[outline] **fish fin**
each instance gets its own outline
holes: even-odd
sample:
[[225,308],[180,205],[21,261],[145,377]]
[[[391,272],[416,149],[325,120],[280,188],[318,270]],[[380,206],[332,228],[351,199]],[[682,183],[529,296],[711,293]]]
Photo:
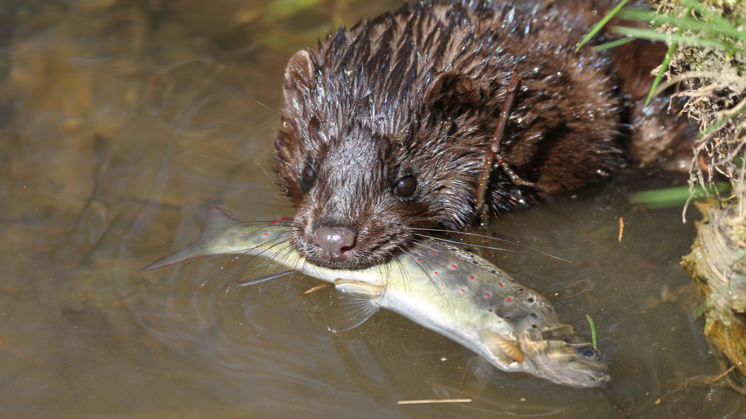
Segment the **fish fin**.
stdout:
[[265,282],[285,276],[293,273],[295,271],[289,270],[284,271],[276,272],[256,277],[244,279],[240,279],[236,281],[236,285],[243,287],[252,286],[261,283]]
[[516,341],[503,338],[488,330],[484,330],[482,335],[484,342],[491,354],[502,361],[507,364],[514,362],[522,362],[525,360],[525,356],[520,347],[519,343]]
[[200,259],[206,255],[192,255],[192,252],[186,252],[192,249],[186,248],[174,253],[163,257],[148,265],[136,271],[139,272],[144,272],[164,268],[184,262]]
[[237,279],[236,284],[243,287],[255,285],[264,282],[289,275],[295,272],[287,266],[276,260],[258,256],[249,256],[250,258],[245,266],[241,270],[239,279]]
[[342,292],[348,293],[365,294],[377,298],[383,293],[384,289],[383,285],[369,283],[364,281],[348,280],[338,278],[334,280],[335,289]]
[[469,358],[463,372],[459,387],[460,396],[468,396],[472,397],[481,395],[487,387],[491,379],[493,368],[489,362],[483,358],[475,355]]
[[166,267],[191,260],[195,260],[212,254],[206,251],[204,246],[214,235],[239,221],[230,216],[217,206],[212,206],[209,210],[208,215],[198,238],[183,249],[161,258],[137,271],[142,272],[154,270]]
[[534,340],[561,340],[569,338],[571,339],[575,337],[576,333],[571,325],[563,324],[558,324],[551,326],[541,326],[538,330],[534,329],[526,329],[531,331],[535,331],[535,335]]
[[201,231],[200,237],[205,236],[209,237],[241,221],[227,214],[224,210],[217,206],[214,205],[209,208],[208,213]]
[[382,291],[383,287],[359,281],[354,281],[337,279],[335,282],[335,292],[333,294],[333,299],[327,310],[326,314],[328,318],[327,326],[328,330],[334,333],[346,332],[359,326],[369,319],[379,308],[377,301]]

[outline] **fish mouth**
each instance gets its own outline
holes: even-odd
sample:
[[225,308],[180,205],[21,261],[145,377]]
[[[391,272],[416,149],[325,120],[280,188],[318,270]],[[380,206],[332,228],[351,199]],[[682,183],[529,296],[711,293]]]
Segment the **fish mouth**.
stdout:
[[580,358],[569,363],[568,369],[572,370],[572,374],[567,374],[566,380],[568,380],[570,385],[578,387],[605,387],[611,380],[611,375],[608,366],[604,361],[590,361]]
[[[539,331],[532,330],[521,333],[519,340],[521,348],[532,365],[537,371],[537,375],[542,376],[556,383],[581,388],[605,387],[611,380],[611,373],[601,352],[589,343],[578,342],[579,338],[575,335],[568,336],[563,339],[544,339]],[[572,331],[571,327],[562,325]]]

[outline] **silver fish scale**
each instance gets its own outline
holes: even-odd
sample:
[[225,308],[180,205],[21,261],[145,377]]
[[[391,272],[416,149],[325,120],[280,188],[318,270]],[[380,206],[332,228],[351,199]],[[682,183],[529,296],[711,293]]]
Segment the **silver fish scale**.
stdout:
[[[544,297],[532,290],[515,282],[511,277],[484,259],[457,246],[431,242],[416,247],[400,258],[420,268],[423,274],[445,291],[451,291],[443,295],[461,296],[471,299],[475,307],[481,307],[485,313],[493,314],[497,320],[502,319],[512,326],[515,330],[522,330],[530,327],[541,329],[558,324],[558,319],[552,306]],[[292,263],[283,257],[292,255],[291,260],[298,260],[290,248],[286,238],[289,232],[285,226],[248,226],[244,222],[227,228],[220,237],[221,247],[218,252],[206,250],[203,253],[219,253],[228,249],[243,249],[245,252],[264,256],[287,263]],[[363,271],[378,271],[377,267]],[[416,275],[416,269],[408,275]]]
[[284,226],[277,226],[273,225],[261,227],[249,226],[242,223],[234,226],[226,232],[230,234],[223,234],[222,238],[225,248],[242,249],[247,253],[261,255],[262,252],[267,252],[266,257],[273,259],[283,256],[280,252],[289,246],[287,239],[289,232]]

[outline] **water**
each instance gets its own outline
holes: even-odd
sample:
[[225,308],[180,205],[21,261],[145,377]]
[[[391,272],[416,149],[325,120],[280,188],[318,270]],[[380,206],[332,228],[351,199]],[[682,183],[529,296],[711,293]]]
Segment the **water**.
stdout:
[[[649,211],[630,203],[626,193],[651,185],[610,185],[579,198],[571,198],[501,218],[494,228],[503,236],[569,260],[569,264],[534,253],[494,252],[487,255],[521,282],[550,298],[563,320],[589,336],[585,313],[591,314],[598,328],[599,346],[610,359],[615,383],[609,391],[566,389],[532,377],[496,372],[487,390],[468,404],[397,406],[399,400],[456,397],[469,351],[392,313],[380,312],[360,328],[337,336],[329,333],[319,310],[328,294],[302,295],[315,282],[305,279],[279,280],[248,288],[235,287],[246,262],[222,256],[144,275],[136,269],[196,238],[208,205],[218,204],[244,220],[267,220],[293,212],[273,182],[271,145],[276,127],[282,69],[292,51],[311,44],[334,22],[349,22],[393,8],[397,2],[322,2],[301,12],[283,11],[280,2],[123,2],[112,0],[2,2],[0,21],[0,234],[0,414],[5,417],[117,415],[155,417],[285,416],[406,417],[496,416],[609,417],[629,412],[634,417],[736,417],[744,408],[742,399],[727,388],[699,384],[722,371],[701,336],[702,321],[690,315],[698,302],[695,287],[678,266],[694,235],[693,225],[680,223],[679,209]],[[619,216],[625,219],[624,240],[617,242]]]

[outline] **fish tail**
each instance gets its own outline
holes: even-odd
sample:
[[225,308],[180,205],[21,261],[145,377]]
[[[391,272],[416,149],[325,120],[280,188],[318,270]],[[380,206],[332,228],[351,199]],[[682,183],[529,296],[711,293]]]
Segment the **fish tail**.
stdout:
[[167,267],[180,263],[201,258],[216,253],[210,251],[208,244],[213,237],[220,232],[240,222],[240,221],[232,217],[219,207],[215,206],[211,206],[209,210],[208,215],[198,238],[183,249],[174,253],[161,258],[154,262],[138,270],[138,272],[143,272],[150,271]]

